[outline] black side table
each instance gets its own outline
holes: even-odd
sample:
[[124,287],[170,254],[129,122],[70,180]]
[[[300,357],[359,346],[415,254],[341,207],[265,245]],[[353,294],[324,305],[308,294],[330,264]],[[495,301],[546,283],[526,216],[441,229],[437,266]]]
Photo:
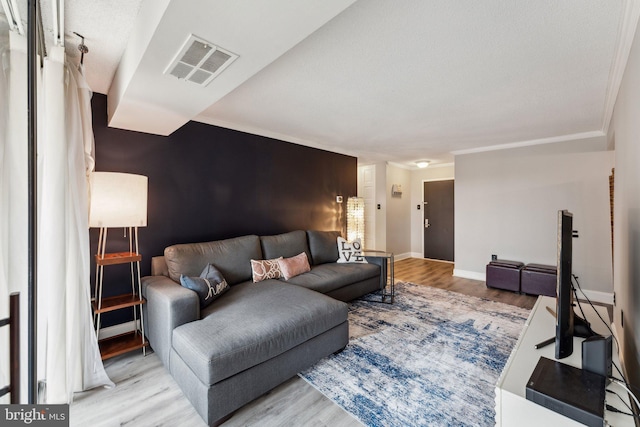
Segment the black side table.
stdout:
[[367,262],[379,265],[381,267],[380,288],[381,301],[380,302],[393,304],[395,293],[394,270],[394,254],[385,251],[373,250],[368,250],[366,249],[361,252],[366,258]]

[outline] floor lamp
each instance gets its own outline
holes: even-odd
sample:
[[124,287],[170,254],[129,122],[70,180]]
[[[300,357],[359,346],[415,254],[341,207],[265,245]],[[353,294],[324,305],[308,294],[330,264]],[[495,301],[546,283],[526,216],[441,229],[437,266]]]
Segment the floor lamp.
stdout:
[[347,201],[347,240],[352,241],[358,238],[360,239],[363,247],[364,247],[364,199],[360,197],[349,197]]
[[[130,262],[131,272],[132,294],[137,294],[141,299],[140,278],[140,264],[141,256],[139,252],[138,237],[138,227],[143,227],[147,225],[147,202],[148,180],[146,176],[132,174],[108,172],[93,172],[90,176],[90,199],[89,226],[100,228],[96,260],[96,275],[94,295],[97,307],[96,314],[96,328],[98,335],[100,330],[100,313],[102,301],[104,266],[125,262]],[[106,253],[107,235],[108,228],[121,228],[128,228],[129,246],[129,252]],[[134,307],[134,323],[138,324],[136,311]],[[141,328],[144,336],[144,323],[141,315]],[[135,289],[135,274],[137,275],[138,290]],[[134,262],[137,267],[137,274],[134,269]]]

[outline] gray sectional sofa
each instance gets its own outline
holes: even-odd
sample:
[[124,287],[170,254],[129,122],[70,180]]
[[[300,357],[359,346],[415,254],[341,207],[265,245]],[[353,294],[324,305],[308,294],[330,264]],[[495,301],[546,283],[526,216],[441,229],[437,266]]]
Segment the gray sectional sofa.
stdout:
[[[303,231],[299,230],[275,236],[247,236],[212,242],[174,245],[166,248],[164,257],[155,257],[152,264],[152,276],[142,278],[142,292],[147,301],[144,307],[147,338],[150,344],[202,418],[210,425],[217,425],[224,421],[237,409],[327,356],[344,348],[348,342],[347,306],[344,302],[380,289],[381,269],[377,264],[336,263],[338,252],[336,240],[340,232]],[[250,260],[292,257],[305,251],[312,269],[288,280],[274,279],[253,283]],[[200,300],[195,292],[180,285],[180,275],[196,276],[210,263],[220,271],[230,286],[229,290],[204,309],[200,309]]]

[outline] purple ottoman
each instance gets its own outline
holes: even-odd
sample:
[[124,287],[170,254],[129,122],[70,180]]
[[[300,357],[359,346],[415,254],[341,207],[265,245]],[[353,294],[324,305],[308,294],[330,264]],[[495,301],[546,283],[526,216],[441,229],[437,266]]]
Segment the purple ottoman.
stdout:
[[521,270],[524,265],[523,262],[503,260],[493,260],[486,267],[486,287],[515,291],[520,292],[520,274]]
[[543,295],[552,297],[556,297],[556,280],[557,270],[556,266],[536,264],[528,264],[522,269],[521,276],[521,292],[528,294],[539,295]]

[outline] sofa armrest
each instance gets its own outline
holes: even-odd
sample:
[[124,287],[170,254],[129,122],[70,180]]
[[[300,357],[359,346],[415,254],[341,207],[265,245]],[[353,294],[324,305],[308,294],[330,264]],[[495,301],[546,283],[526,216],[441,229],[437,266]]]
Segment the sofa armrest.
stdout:
[[195,292],[181,286],[171,279],[164,276],[146,276],[141,279],[142,293],[147,302],[143,306],[145,314],[145,333],[151,346],[168,369],[169,365],[169,356],[171,351],[173,330],[180,325],[196,320],[200,318],[200,309],[198,296]]

